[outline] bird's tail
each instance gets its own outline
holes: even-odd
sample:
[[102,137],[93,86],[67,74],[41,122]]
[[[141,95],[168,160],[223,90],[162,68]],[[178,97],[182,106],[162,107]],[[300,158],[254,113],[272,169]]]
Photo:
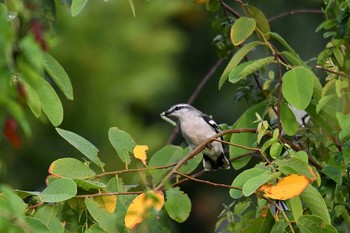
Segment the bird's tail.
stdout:
[[203,165],[205,170],[208,171],[220,169],[230,169],[230,163],[229,161],[224,154],[222,154],[218,157],[216,161],[215,161],[208,156],[209,155],[203,154]]

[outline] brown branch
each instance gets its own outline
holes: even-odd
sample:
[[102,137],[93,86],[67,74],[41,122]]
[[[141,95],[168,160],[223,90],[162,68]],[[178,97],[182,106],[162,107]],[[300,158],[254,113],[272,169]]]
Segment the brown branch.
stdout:
[[221,1],[222,6],[229,12],[234,16],[237,18],[240,18],[241,17],[240,14],[233,9],[227,4],[225,2]]
[[152,167],[140,168],[130,169],[115,171],[101,173],[94,176],[96,178],[98,178],[109,175],[116,175],[124,173],[140,172],[145,171],[153,170],[164,169],[175,166],[176,164],[176,163],[174,164],[167,165]]
[[332,73],[343,77],[350,78],[350,75],[348,75],[344,73],[331,70],[321,66],[315,66],[315,68],[324,70],[324,71]]
[[93,197],[104,196],[121,195],[137,195],[142,193],[142,191],[134,191],[130,192],[113,192],[99,193],[89,194],[81,195],[77,195],[73,198],[86,198]]
[[284,17],[297,14],[322,14],[323,16],[324,12],[322,10],[316,9],[301,9],[297,10],[294,10],[282,13],[272,17],[268,19],[269,24],[270,23],[278,19],[284,18]]

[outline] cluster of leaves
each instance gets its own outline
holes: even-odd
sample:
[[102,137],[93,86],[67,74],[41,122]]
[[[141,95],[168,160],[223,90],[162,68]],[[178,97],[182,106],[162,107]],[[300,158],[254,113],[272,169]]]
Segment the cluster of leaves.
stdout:
[[27,105],[36,118],[47,119],[55,126],[60,125],[63,119],[63,107],[60,99],[55,89],[58,88],[65,96],[68,100],[73,100],[73,89],[70,80],[68,76],[60,64],[47,52],[53,42],[53,23],[55,19],[55,6],[53,1],[6,1],[0,4],[0,22],[1,26],[0,43],[0,72],[2,79],[0,89],[0,104],[4,110],[0,116],[1,122],[4,122],[4,135],[12,144],[17,147],[21,145],[21,136],[22,132],[27,136],[31,136],[31,130],[26,113],[28,110]]
[[[220,184],[198,179],[203,172],[193,173],[201,161],[200,151],[209,143],[219,139],[212,137],[192,151],[174,146],[164,146],[148,159],[145,153],[147,146],[137,145],[129,134],[115,127],[109,130],[108,137],[119,158],[125,165],[125,170],[105,172],[105,165],[98,155],[98,149],[85,139],[75,133],[57,128],[57,132],[85,156],[85,162],[72,158],[60,158],[50,165],[46,188],[41,192],[11,190],[5,186],[1,186],[0,205],[0,230],[16,232],[124,232],[128,230],[143,232],[170,232],[168,220],[172,219],[181,223],[188,218],[191,208],[191,199],[177,186],[189,180],[226,188],[234,201],[222,213],[217,224],[217,232],[344,232],[350,228],[349,204],[350,182],[349,177],[350,155],[350,116],[347,102],[350,94],[346,69],[348,58],[344,52],[348,49],[346,40],[339,40],[339,36],[346,39],[347,33],[324,34],[331,37],[332,45],[323,52],[318,67],[309,67],[279,34],[270,31],[268,21],[261,10],[239,2],[245,16],[241,16],[220,0],[207,1],[209,9],[224,8],[227,21],[222,32],[223,38],[229,38],[230,46],[221,47],[233,54],[219,81],[219,88],[228,82],[234,85],[253,79],[265,100],[252,106],[231,126],[217,135],[226,138],[222,142],[229,145],[229,154],[234,169],[245,169],[236,177],[232,177],[232,185]],[[43,111],[55,126],[61,122],[56,105],[61,106],[44,77],[44,69],[66,95],[72,92],[66,91],[67,79],[62,78],[63,69],[42,49],[33,35],[29,37],[19,45],[20,51],[14,63],[12,49],[5,57],[4,63],[16,68],[16,83],[22,83],[33,96],[27,95],[27,102],[35,115]],[[343,12],[331,9],[340,4],[347,9],[347,1],[337,1],[335,5],[327,5],[325,12],[333,26],[329,28],[325,22],[322,27],[328,30],[344,25],[344,19],[333,21]],[[9,11],[2,3],[1,22],[14,38]],[[72,15],[78,14],[87,1],[74,0],[72,4]],[[259,48],[264,48],[265,56],[254,60],[249,60],[248,55]],[[323,85],[313,69],[323,69],[328,76]],[[251,168],[249,163],[254,156],[262,160]],[[28,53],[39,59],[28,59],[26,48],[38,48]],[[135,174],[129,181],[125,175],[130,173]],[[299,115],[310,115],[308,120]],[[55,101],[45,105],[46,100]],[[280,52],[275,44],[283,48]],[[275,207],[277,211],[272,211],[271,206]]]

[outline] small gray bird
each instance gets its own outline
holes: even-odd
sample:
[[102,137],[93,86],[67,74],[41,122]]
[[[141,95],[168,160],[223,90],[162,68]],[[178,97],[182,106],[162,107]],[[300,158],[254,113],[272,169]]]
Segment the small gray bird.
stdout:
[[[191,151],[199,145],[211,137],[218,133],[220,129],[213,119],[211,117],[204,114],[192,106],[187,104],[178,104],[173,106],[168,110],[162,113],[161,114],[162,118],[166,118],[167,116],[176,117],[179,121],[181,132],[184,138],[190,147]],[[206,171],[221,169],[230,169],[230,164],[228,160],[224,155],[224,151],[223,144],[220,142],[214,141],[209,144],[203,150],[203,166]]]

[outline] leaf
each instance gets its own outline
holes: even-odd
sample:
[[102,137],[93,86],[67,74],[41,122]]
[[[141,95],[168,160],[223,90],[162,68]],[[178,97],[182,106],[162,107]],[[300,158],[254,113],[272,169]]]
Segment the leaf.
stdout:
[[147,157],[146,150],[148,150],[148,146],[146,145],[136,145],[134,148],[133,152],[135,157],[136,158],[142,161],[142,162],[145,166],[147,163]]
[[268,21],[266,17],[261,10],[257,8],[250,5],[246,5],[245,8],[247,10],[248,16],[249,16],[255,19],[256,23],[256,26],[259,30],[264,36],[266,40],[268,40],[270,36],[269,34],[270,30],[270,27]]
[[60,136],[61,136],[68,142],[81,152],[83,154],[91,161],[97,165],[97,166],[102,167],[105,165],[99,158],[98,155],[99,150],[91,143],[87,140],[79,135],[76,134],[70,131],[65,130],[58,128],[56,128],[56,130]]
[[71,11],[71,15],[74,17],[80,13],[85,6],[88,0],[72,0]]
[[276,222],[275,223],[272,228],[270,232],[271,233],[282,233],[286,231],[284,231],[288,226],[288,222],[281,220],[280,220]]
[[296,197],[289,199],[290,207],[291,205],[291,210],[293,215],[294,221],[297,221],[299,217],[301,217],[303,214],[303,208],[301,200],[299,196],[296,196]]
[[289,44],[277,33],[273,32],[269,32],[269,35],[275,39],[281,44],[289,51],[293,53],[295,53],[295,52]]
[[66,73],[64,69],[50,54],[46,53],[45,52],[43,61],[44,67],[45,69],[56,84],[69,100],[73,100],[73,90],[72,85],[67,73]]
[[335,94],[330,94],[332,95],[327,95],[322,97],[318,102],[317,106],[316,107],[316,112],[317,114],[320,113],[320,112],[332,99],[336,97]]
[[287,200],[295,197],[298,196],[304,191],[311,181],[310,179],[306,177],[301,175],[292,174],[287,176],[282,179],[275,185],[270,184],[262,186],[258,189],[263,192],[265,197],[267,197],[278,200]]
[[251,74],[259,70],[267,65],[275,62],[275,58],[274,56],[270,56],[268,57],[267,57],[255,60],[250,64],[243,68],[243,69],[238,75],[242,78],[246,77]]
[[313,186],[309,185],[300,196],[301,198],[311,211],[313,215],[315,215],[319,217],[328,224],[332,224],[331,223],[330,215],[325,202],[321,195]]
[[42,222],[46,224],[51,233],[63,233],[64,231],[64,227],[62,223],[59,220],[57,216],[58,210],[59,208],[55,205],[45,205],[43,206],[35,212],[34,217]]
[[115,195],[110,195],[108,196],[104,196],[94,197],[94,199],[98,204],[99,202],[100,207],[104,209],[109,213],[111,214],[114,213],[116,207],[117,201],[117,196]]
[[20,197],[20,195],[16,194],[9,186],[5,185],[1,185],[0,188],[0,204],[2,211],[11,213],[15,216],[23,216],[25,212],[27,206],[24,202]]
[[[231,186],[240,188],[242,189],[244,184],[250,179],[254,177],[260,176],[266,172],[266,170],[258,168],[253,168],[245,170],[238,175],[236,177],[233,181],[231,185]],[[236,189],[230,189],[230,193],[229,191],[231,197],[237,199],[243,196],[243,194],[242,190]]]
[[84,179],[93,177],[96,173],[92,170],[85,164],[78,160],[74,158],[62,158],[54,161],[50,166],[48,172],[53,175],[61,177],[65,177],[75,179]]
[[136,13],[134,4],[132,0],[128,0],[130,7],[132,11],[134,17],[136,17]]
[[302,215],[296,222],[296,223],[299,228],[301,233],[312,233],[316,232],[329,233],[336,233],[338,232],[334,226],[333,226],[329,223],[325,223],[323,219],[318,217],[319,216],[307,215]]
[[231,41],[233,44],[233,45],[237,46],[243,43],[254,31],[256,27],[256,21],[252,18],[245,17],[241,17],[235,21],[232,26],[231,29],[230,35]]
[[254,62],[254,61],[250,60],[252,61],[248,61],[241,64],[232,69],[230,73],[229,74],[229,82],[233,83],[234,84],[238,82],[245,77],[240,75],[240,74],[244,68],[248,66]]
[[270,148],[270,156],[275,159],[279,157],[281,154],[283,148],[283,144],[279,143],[281,142],[276,141],[274,142],[273,142]]
[[116,221],[117,223],[117,216],[108,212],[105,208],[101,207],[100,203],[93,198],[86,198],[85,200],[85,204],[87,209],[91,216],[98,224],[100,228],[107,232],[117,232]]
[[274,173],[268,172],[270,171],[266,171],[262,174],[251,178],[245,182],[242,188],[243,195],[245,196],[249,196],[255,192],[260,186],[268,182],[273,179],[274,179],[281,175],[280,174],[279,172]]
[[297,133],[298,129],[299,128],[298,123],[294,114],[292,111],[285,102],[281,102],[280,110],[280,114],[281,124],[284,132],[289,136],[293,136]]
[[243,233],[263,233],[270,232],[275,222],[273,217],[269,210],[266,216],[267,217],[260,217],[255,219],[251,219],[244,225],[245,227],[240,231]]
[[227,79],[233,68],[235,68],[249,52],[253,49],[258,45],[263,45],[263,43],[259,41],[255,41],[248,44],[247,44],[237,51],[233,56],[223,72],[223,73],[220,78],[219,83],[219,89],[221,88],[224,83]]
[[127,165],[131,162],[129,153],[133,153],[133,149],[136,145],[136,144],[130,135],[124,131],[121,130],[116,127],[113,127],[109,129],[108,136],[109,136],[109,140],[115,149],[118,155],[123,162]]
[[[33,232],[47,233],[51,233],[51,232],[47,226],[40,220],[34,217],[25,216],[25,222],[29,225],[29,229],[33,229],[35,231]],[[27,227],[28,229],[28,226]]]
[[307,67],[307,66],[304,62],[299,56],[299,55],[294,52],[288,51],[283,51],[281,52],[284,57],[294,66],[300,66]]
[[188,199],[188,195],[181,191],[180,191],[179,187],[175,187],[177,188],[171,188],[166,191],[166,201],[164,205],[170,217],[171,218],[176,221],[180,223],[184,222],[189,216],[191,209],[191,202],[189,198]]
[[313,82],[314,76],[313,72],[303,67],[297,67],[285,73],[282,78],[283,82],[282,83],[282,93],[284,97],[291,105],[300,110],[304,110],[310,103],[313,91]]
[[128,208],[127,213],[126,212],[124,223],[125,221],[125,226],[129,229],[133,228],[139,224],[146,219],[149,214],[150,211],[153,210],[160,211],[160,210],[164,204],[164,197],[162,191],[156,192],[152,190],[151,190],[137,196]]
[[41,114],[41,109],[42,107],[40,99],[37,93],[34,88],[31,87],[28,83],[23,80],[21,81],[24,87],[26,95],[27,101],[27,103],[34,115],[38,118]]
[[66,178],[62,178],[54,181],[47,186],[42,192],[39,196],[40,196],[41,201],[46,202],[59,202],[67,200],[73,198],[77,193],[77,188],[76,184],[72,179]]
[[77,186],[83,189],[89,191],[87,190],[94,189],[101,189],[106,187],[107,186],[103,183],[95,181],[89,180],[78,179],[74,179],[75,183],[76,181]]
[[[232,127],[233,129],[238,128],[256,128],[256,123],[253,122],[256,120],[256,113],[263,117],[265,111],[269,104],[266,100],[251,107],[243,113],[239,119],[235,123]],[[251,147],[256,144],[257,139],[257,135],[253,133],[239,133],[231,135],[230,142],[244,146]],[[251,158],[249,155],[240,159],[235,159],[232,163],[233,168],[237,170],[245,166],[249,162]],[[239,156],[250,151],[247,150],[231,146],[229,148],[229,154],[231,159],[234,159]]]
[[343,184],[342,183],[342,174],[340,169],[334,166],[327,164],[322,168],[322,172],[325,174],[339,185]]
[[293,157],[289,159],[277,160],[275,162],[278,166],[278,168],[283,174],[287,175],[292,174],[296,174],[303,175],[307,177],[311,180],[315,180],[316,178],[312,170],[310,170],[310,165],[309,167],[308,162],[305,161],[296,157]]

